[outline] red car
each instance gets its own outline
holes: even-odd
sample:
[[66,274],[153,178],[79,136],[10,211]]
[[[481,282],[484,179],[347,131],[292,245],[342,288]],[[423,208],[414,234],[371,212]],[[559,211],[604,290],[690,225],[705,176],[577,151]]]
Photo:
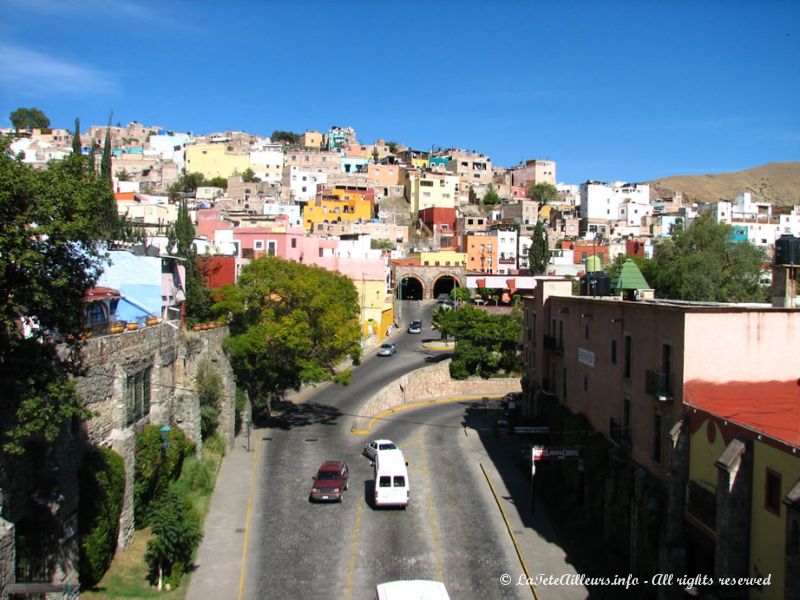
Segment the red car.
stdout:
[[314,478],[314,482],[309,497],[309,501],[342,501],[343,493],[348,487],[348,482],[349,470],[347,464],[341,460],[331,460],[323,463]]

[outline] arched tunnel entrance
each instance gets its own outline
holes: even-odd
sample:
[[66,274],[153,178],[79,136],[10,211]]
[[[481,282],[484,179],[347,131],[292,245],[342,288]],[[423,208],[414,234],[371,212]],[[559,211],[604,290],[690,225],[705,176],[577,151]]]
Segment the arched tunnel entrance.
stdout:
[[446,275],[438,278],[434,283],[431,298],[436,299],[438,295],[444,293],[449,295],[454,288],[459,286],[458,280],[452,276]]
[[405,277],[399,281],[400,299],[405,300],[422,300],[423,296],[423,285],[419,280],[413,277]]

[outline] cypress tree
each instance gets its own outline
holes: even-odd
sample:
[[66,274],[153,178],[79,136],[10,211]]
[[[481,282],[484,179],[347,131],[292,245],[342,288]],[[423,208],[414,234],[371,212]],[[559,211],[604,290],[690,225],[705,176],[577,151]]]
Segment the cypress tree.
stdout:
[[101,161],[101,176],[110,182],[112,179],[111,144],[110,126],[106,130],[106,134],[104,144],[103,153]]
[[81,144],[80,123],[80,119],[76,117],[75,122],[75,129],[73,134],[72,145],[73,153],[77,155],[81,155]]

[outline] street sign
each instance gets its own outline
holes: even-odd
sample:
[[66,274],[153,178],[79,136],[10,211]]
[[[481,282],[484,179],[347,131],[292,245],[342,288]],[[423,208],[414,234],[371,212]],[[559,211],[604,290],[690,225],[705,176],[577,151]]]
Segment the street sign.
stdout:
[[543,456],[545,451],[545,446],[531,446],[532,456],[532,463],[536,461],[536,460],[540,460]]
[[548,448],[544,448],[539,460],[558,459],[580,459],[580,448],[558,447],[550,447]]
[[514,428],[514,433],[523,434],[538,434],[549,433],[550,429],[548,426],[518,426]]

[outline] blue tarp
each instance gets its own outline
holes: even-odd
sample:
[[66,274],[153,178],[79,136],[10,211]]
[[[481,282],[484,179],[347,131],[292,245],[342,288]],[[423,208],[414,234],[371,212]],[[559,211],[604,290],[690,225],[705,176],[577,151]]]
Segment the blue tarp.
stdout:
[[161,258],[154,257],[136,256],[129,252],[117,251],[110,251],[110,258],[111,263],[100,277],[97,285],[114,288],[121,292],[122,298],[118,305],[118,318],[122,320],[141,320],[149,314],[160,316],[162,307],[161,288]]

